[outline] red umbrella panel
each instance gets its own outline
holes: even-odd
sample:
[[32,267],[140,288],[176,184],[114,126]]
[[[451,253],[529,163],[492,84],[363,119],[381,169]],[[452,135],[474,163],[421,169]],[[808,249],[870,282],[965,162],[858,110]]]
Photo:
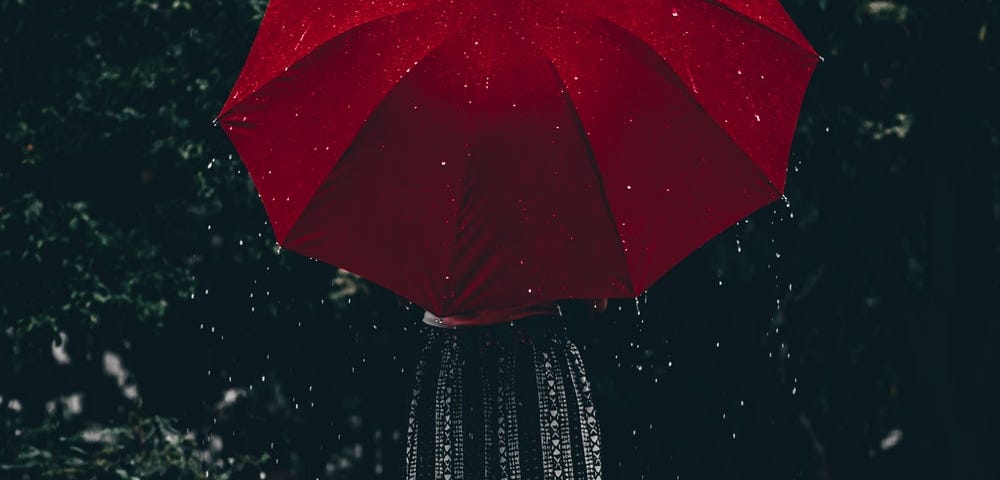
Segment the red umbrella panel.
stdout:
[[685,256],[724,229],[782,195],[791,142],[804,92],[819,58],[776,0],[476,1],[343,2],[271,0],[244,68],[218,119],[243,159],[266,209],[278,242],[288,249],[352,271],[403,296],[438,315],[551,299],[637,296]]

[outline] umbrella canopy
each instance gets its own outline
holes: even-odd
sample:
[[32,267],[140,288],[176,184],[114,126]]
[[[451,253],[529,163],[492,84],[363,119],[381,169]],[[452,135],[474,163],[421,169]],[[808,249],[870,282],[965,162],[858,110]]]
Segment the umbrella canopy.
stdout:
[[285,248],[342,267],[390,289],[439,316],[525,302],[570,298],[638,296],[677,262],[719,232],[782,195],[791,141],[803,96],[818,57],[776,0],[480,1],[313,1],[271,0],[245,66],[218,118],[243,160],[266,209],[278,242]]

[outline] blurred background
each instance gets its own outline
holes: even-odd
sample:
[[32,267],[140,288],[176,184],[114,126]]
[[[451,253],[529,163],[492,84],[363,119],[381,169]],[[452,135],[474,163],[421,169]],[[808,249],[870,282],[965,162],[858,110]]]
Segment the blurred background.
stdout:
[[[404,431],[422,310],[364,279],[278,248],[248,175],[221,130],[211,123],[239,72],[267,3],[262,0],[109,0],[98,2],[0,1],[0,479],[402,479]],[[819,65],[805,100],[790,160],[787,198],[749,217],[703,246],[638,299],[613,299],[606,316],[573,329],[596,389],[608,479],[1000,479],[1000,181],[1000,2],[989,0],[941,1],[783,0],[786,9],[825,60]]]

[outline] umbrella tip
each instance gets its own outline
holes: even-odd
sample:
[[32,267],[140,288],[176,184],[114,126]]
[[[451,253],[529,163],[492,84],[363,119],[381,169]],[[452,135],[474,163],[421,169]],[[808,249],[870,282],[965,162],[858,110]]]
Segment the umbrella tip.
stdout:
[[818,55],[818,57],[820,61],[821,62],[825,62],[825,58],[821,55]]

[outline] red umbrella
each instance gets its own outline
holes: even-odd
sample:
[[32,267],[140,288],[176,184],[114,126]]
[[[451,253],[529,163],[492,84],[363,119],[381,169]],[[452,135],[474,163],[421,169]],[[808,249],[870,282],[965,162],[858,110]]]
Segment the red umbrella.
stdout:
[[305,1],[271,0],[244,69],[218,118],[244,161],[265,206],[278,241],[284,248],[345,268],[406,297],[438,315],[551,299],[637,296],[685,256],[725,228],[782,195],[791,140],[804,92],[818,57],[776,0]]

